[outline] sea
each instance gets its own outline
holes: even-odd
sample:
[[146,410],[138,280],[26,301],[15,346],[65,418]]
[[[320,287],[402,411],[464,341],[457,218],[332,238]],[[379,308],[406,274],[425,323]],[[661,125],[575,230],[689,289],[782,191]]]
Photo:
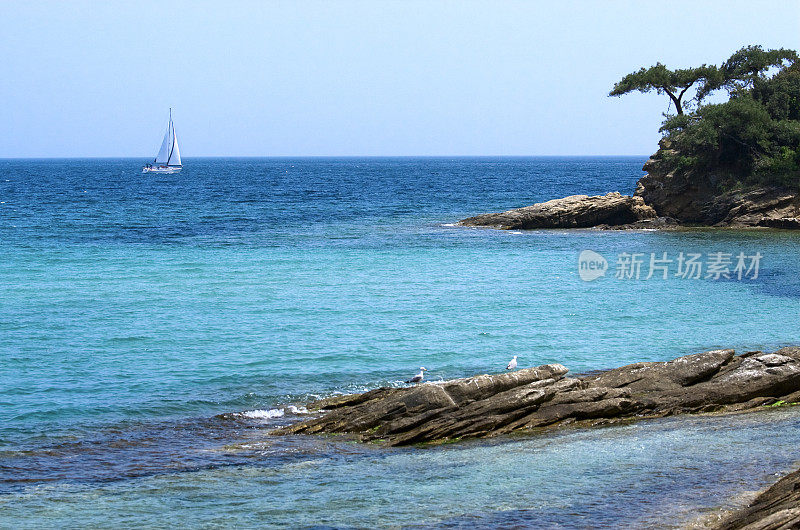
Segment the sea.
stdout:
[[180,174],[141,174],[144,159],[0,159],[0,528],[256,528],[676,528],[737,506],[796,464],[800,433],[800,407],[775,407],[748,414],[667,418],[602,428],[555,430],[551,434],[468,441],[433,447],[387,448],[336,437],[274,437],[270,429],[309,417],[304,404],[317,398],[405,384],[424,365],[432,382],[501,371],[515,354],[520,368],[558,362],[577,374],[643,361],[661,361],[710,349],[769,350],[800,343],[800,233],[776,230],[492,230],[456,226],[459,219],[574,194],[633,193],[646,157],[238,158],[186,158]]

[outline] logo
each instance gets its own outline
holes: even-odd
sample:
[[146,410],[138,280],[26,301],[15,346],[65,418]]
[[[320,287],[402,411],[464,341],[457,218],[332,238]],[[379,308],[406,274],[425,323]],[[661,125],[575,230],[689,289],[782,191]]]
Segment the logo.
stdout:
[[579,275],[582,280],[587,282],[592,281],[604,276],[608,268],[608,262],[602,255],[590,250],[585,250],[580,253],[578,260],[578,269]]
[[[650,252],[648,261],[646,253],[640,252],[619,252],[615,263],[616,269],[611,273],[614,279],[641,281],[656,279],[667,280],[673,278],[683,279],[720,281],[724,280],[753,281],[758,280],[764,255],[759,251],[749,255],[743,251],[735,252],[718,252],[696,253],[680,251],[671,255],[667,252]],[[603,256],[591,250],[583,250],[578,256],[578,270],[580,278],[587,282],[606,276],[609,271],[609,264]]]

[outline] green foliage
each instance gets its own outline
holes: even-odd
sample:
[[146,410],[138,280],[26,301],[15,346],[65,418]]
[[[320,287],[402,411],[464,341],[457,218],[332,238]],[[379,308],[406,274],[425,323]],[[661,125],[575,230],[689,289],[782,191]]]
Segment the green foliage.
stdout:
[[796,121],[800,120],[800,69],[796,67],[790,67],[782,70],[779,74],[770,79],[755,79],[751,93],[753,98],[762,103],[775,120],[789,120]]
[[[610,91],[609,96],[619,96],[636,91],[644,93],[655,91],[660,95],[665,93],[675,105],[677,115],[683,114],[685,107],[694,105],[699,106],[708,95],[717,90],[726,89],[730,95],[745,93],[748,89],[755,87],[758,82],[766,80],[771,69],[783,69],[799,61],[797,52],[783,48],[766,50],[757,45],[742,47],[718,67],[705,64],[699,67],[671,70],[659,62],[649,68],[644,68],[623,77]],[[682,98],[692,86],[696,87],[695,97],[687,103]]]
[[770,408],[774,408],[788,406],[793,406],[800,405],[800,403],[794,402],[787,402],[783,400],[780,400],[768,405],[762,405],[765,407]]
[[696,83],[703,82],[711,76],[716,76],[716,67],[704,65],[697,68],[671,70],[659,62],[650,68],[642,68],[638,71],[627,75],[614,86],[608,96],[620,96],[635,91],[646,93],[654,90],[659,94],[667,94],[676,107],[676,112],[681,116],[684,106],[683,97],[690,88]]
[[755,82],[765,79],[767,71],[772,68],[783,68],[794,63],[798,57],[795,51],[782,48],[775,50],[764,50],[759,46],[748,46],[740,49],[721,65],[717,79],[722,81],[722,87],[727,88],[730,93],[736,93],[752,87]]
[[[697,83],[698,88],[694,101],[696,106],[691,112],[668,116],[660,129],[671,147],[663,153],[664,169],[692,173],[698,177],[713,180],[722,189],[765,184],[795,187],[800,186],[800,64],[797,60],[797,53],[791,50],[764,50],[759,46],[749,46],[739,50],[719,67],[704,65],[697,69],[670,71],[660,64],[628,75],[616,84],[610,95],[618,95],[635,90],[646,92],[653,90],[667,92],[665,86],[686,87],[689,82]],[[702,105],[702,98],[719,89],[726,89],[730,97],[728,102]]]

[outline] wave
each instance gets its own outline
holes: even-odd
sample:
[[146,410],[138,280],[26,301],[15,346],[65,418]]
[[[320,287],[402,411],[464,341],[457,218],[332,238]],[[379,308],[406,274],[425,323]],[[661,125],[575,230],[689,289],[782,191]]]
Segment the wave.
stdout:
[[236,414],[238,416],[251,419],[256,419],[267,420],[275,418],[283,417],[287,412],[298,415],[311,413],[304,407],[298,407],[291,405],[283,408],[267,409],[259,409],[241,412]]
[[237,414],[240,416],[253,419],[270,419],[284,416],[285,413],[283,409],[270,409],[266,410],[259,410],[245,411]]

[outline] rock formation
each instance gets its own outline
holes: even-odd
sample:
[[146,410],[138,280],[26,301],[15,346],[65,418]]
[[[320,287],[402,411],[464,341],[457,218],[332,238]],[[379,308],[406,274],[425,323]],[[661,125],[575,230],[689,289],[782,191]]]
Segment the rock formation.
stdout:
[[780,228],[800,228],[800,196],[797,191],[778,186],[758,186],[745,189],[720,192],[721,178],[711,172],[700,175],[690,172],[681,173],[670,169],[663,159],[674,153],[668,140],[662,140],[658,151],[645,163],[643,170],[648,173],[639,180],[634,196],[641,198],[661,216],[673,218],[683,224],[715,226],[748,227],[762,226]]
[[569,228],[583,228],[604,225],[612,226],[630,224],[641,220],[656,218],[656,213],[652,208],[646,205],[640,197],[623,196],[618,191],[601,196],[574,195],[504,212],[480,215],[459,221],[462,226],[483,226],[504,229]]
[[588,425],[686,413],[745,410],[782,400],[788,402],[800,401],[800,348],[790,347],[771,353],[749,352],[737,357],[731,349],[709,351],[679,358],[672,361],[638,363],[582,377],[566,377],[567,368],[557,363],[496,375],[485,375],[437,383],[428,383],[409,388],[381,388],[363,394],[334,397],[309,404],[308,409],[321,411],[320,416],[275,430],[274,434],[350,433],[362,441],[377,441],[395,446],[490,436],[568,424]]
[[648,173],[638,181],[633,197],[614,192],[603,196],[574,195],[499,213],[484,214],[462,220],[458,224],[465,226],[478,226],[505,229],[579,228],[595,227],[607,229],[644,228],[673,228],[681,225],[696,226],[800,228],[800,191],[779,186],[761,186],[723,191],[723,179],[712,172],[700,174],[673,171],[664,158],[675,154],[668,140],[661,140],[660,149],[645,163],[643,170]]

